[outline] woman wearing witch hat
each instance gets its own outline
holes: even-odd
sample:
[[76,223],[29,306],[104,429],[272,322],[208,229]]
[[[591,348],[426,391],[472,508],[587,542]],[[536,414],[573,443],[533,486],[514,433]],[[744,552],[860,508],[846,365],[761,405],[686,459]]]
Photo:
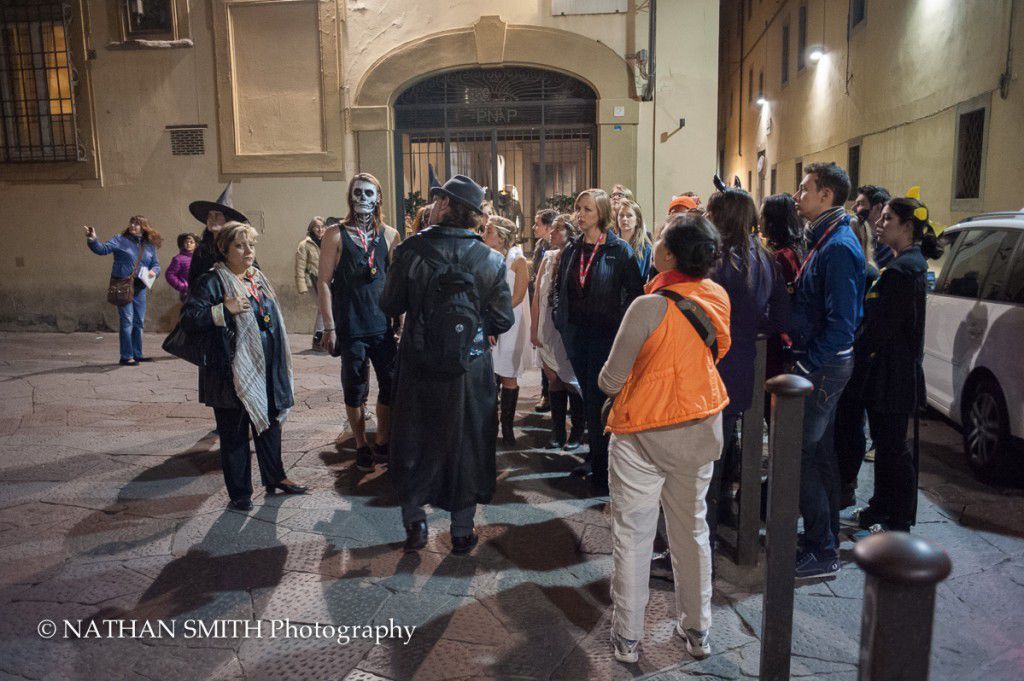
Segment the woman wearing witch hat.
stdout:
[[[189,211],[197,220],[205,225],[200,241],[193,254],[188,275],[188,282],[190,291],[199,277],[212,268],[217,260],[216,236],[227,222],[249,223],[247,217],[233,208],[231,195],[233,183],[229,183],[215,202],[201,200],[192,202],[189,206]],[[258,268],[258,262],[254,265]]]

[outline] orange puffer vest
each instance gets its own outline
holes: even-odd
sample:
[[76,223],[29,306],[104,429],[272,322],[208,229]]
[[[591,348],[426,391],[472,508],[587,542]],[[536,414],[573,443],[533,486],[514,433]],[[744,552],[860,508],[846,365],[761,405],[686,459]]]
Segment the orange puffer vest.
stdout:
[[700,305],[711,319],[717,333],[718,357],[713,360],[709,350],[691,324],[670,299],[663,320],[647,339],[638,354],[623,389],[616,398],[608,419],[606,431],[619,434],[642,431],[704,418],[722,411],[730,400],[716,367],[717,361],[726,355],[731,343],[729,332],[730,304],[728,295],[722,287],[709,279],[677,283],[666,287]]

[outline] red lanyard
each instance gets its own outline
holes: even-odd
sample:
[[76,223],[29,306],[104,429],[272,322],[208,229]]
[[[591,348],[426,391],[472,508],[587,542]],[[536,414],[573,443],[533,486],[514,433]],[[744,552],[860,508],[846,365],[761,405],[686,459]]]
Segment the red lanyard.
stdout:
[[841,222],[845,214],[841,210],[836,218],[811,249],[800,266],[794,280],[794,284],[799,280],[805,268],[813,256],[834,230]]
[[371,271],[375,273],[374,262],[375,264],[376,248],[379,237],[375,229],[375,236],[369,243],[362,230],[357,227],[356,231],[360,238],[361,244],[364,252],[368,252],[368,265]]
[[605,241],[606,235],[603,233],[595,245],[587,263],[584,266],[584,253],[583,242],[581,242],[580,253],[580,258],[579,281],[581,289],[585,287],[586,280],[597,253],[600,247]]
[[258,303],[260,300],[260,296],[259,289],[254,276],[247,274],[244,278],[248,292]]

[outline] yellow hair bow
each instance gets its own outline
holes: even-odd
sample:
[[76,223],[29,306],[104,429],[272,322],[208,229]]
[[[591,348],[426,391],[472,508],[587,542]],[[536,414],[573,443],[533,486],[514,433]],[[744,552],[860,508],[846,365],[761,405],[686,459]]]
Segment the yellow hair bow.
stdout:
[[[928,211],[926,207],[922,205],[914,210],[913,215],[917,220],[924,222],[928,222]],[[906,192],[906,197],[920,202],[921,192],[920,186],[913,186]]]
[[907,192],[905,196],[908,198],[914,199],[919,201],[921,194],[921,190],[920,186],[912,186]]
[[928,222],[928,211],[926,207],[920,206],[914,210],[913,214],[916,219],[923,222]]

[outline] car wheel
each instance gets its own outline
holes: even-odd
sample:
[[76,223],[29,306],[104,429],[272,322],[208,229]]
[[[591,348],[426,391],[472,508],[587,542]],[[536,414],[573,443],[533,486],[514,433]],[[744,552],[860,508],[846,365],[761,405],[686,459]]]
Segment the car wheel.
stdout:
[[1007,411],[1004,398],[998,385],[992,379],[982,379],[972,387],[965,404],[963,427],[964,449],[971,467],[980,477],[991,478],[1001,473],[1007,461],[1007,451],[1009,447],[1009,427]]

